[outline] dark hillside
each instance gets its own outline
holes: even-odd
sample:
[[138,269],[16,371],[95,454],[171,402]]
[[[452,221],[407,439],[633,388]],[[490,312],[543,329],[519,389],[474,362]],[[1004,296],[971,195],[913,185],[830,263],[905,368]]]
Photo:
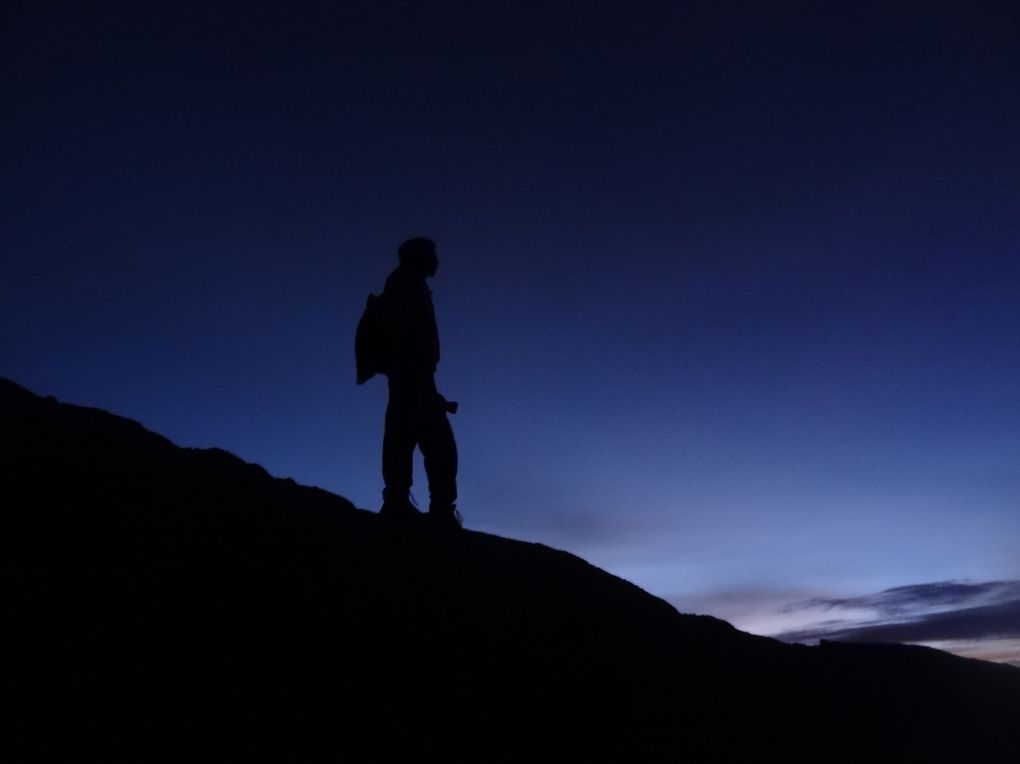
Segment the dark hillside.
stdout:
[[1020,715],[1020,670],[915,647],[829,644],[810,649],[745,634],[714,618],[683,614],[638,588],[562,551],[473,532],[446,534],[391,526],[342,498],[271,476],[223,451],[180,448],[128,419],[39,397],[0,379],[4,499],[0,516],[5,636],[3,680],[11,711],[4,715],[4,760],[131,760],[208,756],[295,761],[448,753],[476,759],[593,755],[668,760],[744,759],[771,751],[785,759],[821,761],[896,756],[947,761],[1020,755],[1015,724]]

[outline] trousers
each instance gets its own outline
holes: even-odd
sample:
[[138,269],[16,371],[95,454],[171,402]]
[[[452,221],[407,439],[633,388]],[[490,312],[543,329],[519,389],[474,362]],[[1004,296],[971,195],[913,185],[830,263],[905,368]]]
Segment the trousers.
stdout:
[[382,463],[385,501],[398,501],[408,498],[413,480],[413,458],[415,447],[419,448],[423,456],[430,497],[430,509],[440,511],[452,509],[457,497],[456,483],[458,459],[456,444],[447,415],[445,399],[437,392],[433,373],[390,374],[389,379],[389,398],[386,412]]

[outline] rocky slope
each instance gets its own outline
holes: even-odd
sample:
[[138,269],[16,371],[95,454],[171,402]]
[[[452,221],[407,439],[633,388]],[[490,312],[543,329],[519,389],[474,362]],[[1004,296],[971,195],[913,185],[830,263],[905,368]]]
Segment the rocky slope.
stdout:
[[389,524],[340,497],[282,480],[221,450],[184,449],[117,415],[42,398],[0,379],[3,485],[0,527],[5,618],[4,685],[11,709],[4,717],[6,760],[146,760],[204,756],[296,761],[443,754],[480,759],[609,756],[638,760],[736,760],[773,753],[787,760],[857,760],[879,756],[944,761],[1020,755],[1015,724],[1020,715],[1020,670],[915,647],[836,644],[797,647],[742,633],[714,618],[679,613],[665,602],[562,551],[473,532],[442,534]]

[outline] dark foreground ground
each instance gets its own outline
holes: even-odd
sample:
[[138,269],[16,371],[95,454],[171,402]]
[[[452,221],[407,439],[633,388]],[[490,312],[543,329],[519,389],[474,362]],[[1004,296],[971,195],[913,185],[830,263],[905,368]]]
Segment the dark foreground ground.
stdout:
[[220,450],[182,449],[125,418],[40,397],[0,379],[3,482],[0,516],[0,571],[3,577],[3,714],[0,757],[7,761],[145,761],[159,759],[334,761],[445,754],[474,760],[609,757],[620,760],[756,760],[770,753],[788,761],[877,760],[1020,761],[1020,670],[911,646],[824,644],[820,647],[793,646],[743,633],[717,619],[679,613],[665,602],[562,551],[473,532],[449,535],[390,526],[340,497],[279,479]]

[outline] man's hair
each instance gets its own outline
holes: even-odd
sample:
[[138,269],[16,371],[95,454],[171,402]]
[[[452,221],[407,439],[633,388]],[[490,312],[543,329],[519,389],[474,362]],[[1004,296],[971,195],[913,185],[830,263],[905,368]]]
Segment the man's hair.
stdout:
[[399,262],[403,264],[409,262],[422,255],[435,252],[436,246],[435,242],[425,237],[414,237],[403,242],[399,247],[397,252]]

